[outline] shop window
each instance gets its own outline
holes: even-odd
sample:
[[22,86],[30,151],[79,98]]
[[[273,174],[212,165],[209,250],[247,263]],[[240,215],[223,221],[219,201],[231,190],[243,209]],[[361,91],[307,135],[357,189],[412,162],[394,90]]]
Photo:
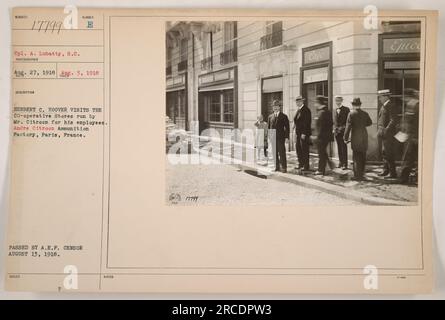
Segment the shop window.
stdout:
[[233,90],[226,90],[228,91],[224,91],[222,96],[223,98],[223,122],[229,123],[233,123],[234,103],[233,94]]
[[220,122],[221,120],[221,108],[220,97],[219,93],[211,93],[209,97],[209,102],[210,100],[209,107],[209,121],[214,122]]
[[395,104],[398,108],[400,118],[403,118],[405,113],[405,102],[406,100],[404,96],[406,89],[410,89],[419,90],[420,78],[420,69],[384,69],[384,74],[383,78],[384,88],[389,89],[392,93],[392,99]]
[[186,129],[186,97],[185,90],[177,90],[179,91],[168,92],[166,98],[166,107],[167,105],[166,112],[168,117],[180,128]]
[[233,123],[234,119],[234,100],[233,89],[228,89],[230,90],[217,91],[205,93],[204,101],[206,112],[205,111],[206,117],[208,122],[229,123]]
[[[420,86],[420,35],[411,33],[392,33],[390,34],[381,34],[379,37],[380,44],[379,69],[379,88],[391,90],[392,95],[391,99],[398,109],[400,118],[404,118],[405,102],[404,92],[408,89],[413,89],[418,91]],[[413,23],[403,24],[401,23],[393,25],[401,28],[405,26],[410,27],[417,25]],[[380,103],[378,108],[381,108]]]

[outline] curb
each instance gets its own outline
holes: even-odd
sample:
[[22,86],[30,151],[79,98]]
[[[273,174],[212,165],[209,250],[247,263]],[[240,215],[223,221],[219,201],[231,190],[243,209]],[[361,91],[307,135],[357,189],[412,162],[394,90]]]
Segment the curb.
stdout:
[[[415,203],[386,199],[373,196],[367,194],[359,191],[347,189],[344,187],[327,183],[322,181],[314,180],[314,179],[299,175],[291,175],[287,173],[275,172],[271,172],[267,169],[262,170],[257,166],[246,163],[234,163],[231,161],[226,164],[237,167],[244,171],[247,169],[267,175],[267,178],[285,182],[291,183],[325,192],[341,198],[358,202],[368,205],[391,206],[407,206],[418,205]],[[208,152],[199,148],[198,153],[208,157]],[[229,160],[234,160],[230,158]]]
[[[360,202],[369,205],[392,206],[405,206],[416,205],[408,202],[385,199],[369,195],[365,193],[354,190],[350,190],[343,187],[312,179],[299,175],[291,175],[286,173],[276,172],[270,172],[267,170],[259,170],[259,171],[263,173],[267,172],[268,179],[272,179],[276,180],[300,185],[304,187],[315,189],[321,191],[349,200]],[[232,164],[244,170],[246,169],[258,171],[259,168],[258,167],[246,164]]]

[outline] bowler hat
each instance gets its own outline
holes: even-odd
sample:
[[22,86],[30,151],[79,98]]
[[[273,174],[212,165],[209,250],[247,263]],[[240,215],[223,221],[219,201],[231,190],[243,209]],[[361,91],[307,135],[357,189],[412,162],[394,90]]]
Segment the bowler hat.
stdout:
[[362,104],[361,100],[359,99],[361,98],[354,98],[351,103],[353,106],[358,106]]

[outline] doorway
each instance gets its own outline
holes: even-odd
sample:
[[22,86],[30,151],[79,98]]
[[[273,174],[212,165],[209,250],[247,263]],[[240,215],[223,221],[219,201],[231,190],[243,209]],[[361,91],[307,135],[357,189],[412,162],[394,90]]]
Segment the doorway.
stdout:
[[166,99],[166,115],[176,124],[179,129],[186,129],[187,125],[186,121],[187,117],[186,96],[185,90],[179,90],[177,91],[167,92]]
[[[311,110],[312,119],[311,128],[313,129],[312,136],[317,136],[318,134],[316,127],[317,116],[318,112],[317,108],[315,106],[315,99],[317,95],[321,95],[329,98],[329,85],[327,80],[309,83],[303,85],[303,95],[305,98],[307,107]],[[316,144],[312,144],[310,147],[310,153],[316,153],[318,152]],[[330,145],[327,153],[331,156],[332,152],[332,146]],[[328,107],[330,111],[332,111],[329,102]]]
[[268,118],[273,112],[273,101],[276,100],[282,102],[283,94],[282,91],[280,91],[276,92],[262,93],[262,103],[261,114],[263,115],[263,119],[267,122]]
[[[379,68],[378,89],[389,89],[391,93],[391,99],[392,103],[397,109],[399,121],[403,121],[405,116],[405,94],[407,89],[413,89],[418,91],[420,87],[420,55],[421,41],[419,32],[420,26],[419,21],[414,23],[388,24],[386,32],[379,35]],[[379,138],[377,147],[376,160],[382,160],[382,144]],[[376,110],[380,113],[381,105],[378,101]],[[402,157],[401,150],[398,150],[398,161]],[[400,143],[399,148],[403,147]]]
[[[410,89],[419,90],[420,80],[420,66],[418,61],[387,61],[384,63],[383,82],[383,88],[389,89],[392,94],[391,96],[391,100],[393,104],[397,109],[399,123],[403,123],[405,115],[405,105],[406,101],[405,96],[406,89]],[[402,144],[397,144],[396,160],[402,160]],[[379,144],[379,152],[381,158],[381,147]],[[381,107],[379,103],[379,112]]]
[[282,106],[283,100],[283,79],[281,75],[275,76],[262,79],[261,90],[261,114],[263,115],[263,119],[267,122],[268,118],[273,112],[273,101],[275,100],[279,101]]
[[420,65],[418,61],[386,61],[384,65],[383,84],[383,88],[389,89],[392,94],[391,99],[395,102],[398,107],[400,120],[403,120],[405,108],[405,90],[410,89],[419,90],[420,80]]
[[[315,106],[315,99],[317,95],[321,95],[327,97],[329,96],[328,81],[321,81],[305,84],[304,83],[303,90],[303,95],[306,100],[306,104],[311,111],[312,117],[312,123],[311,127],[314,128],[313,135],[317,135],[319,133],[315,131],[316,126],[315,124],[317,117],[317,109]],[[331,109],[329,105],[327,106]]]
[[[318,134],[316,126],[318,111],[315,105],[315,99],[318,94],[328,98],[328,108],[332,113],[332,42],[327,42],[302,49],[302,66],[300,70],[301,88],[301,94],[306,100],[306,104],[311,111],[312,119],[311,128],[312,126],[312,136],[316,136]],[[316,142],[310,148],[310,153],[317,153]],[[328,153],[330,157],[332,154],[332,143],[329,144]]]

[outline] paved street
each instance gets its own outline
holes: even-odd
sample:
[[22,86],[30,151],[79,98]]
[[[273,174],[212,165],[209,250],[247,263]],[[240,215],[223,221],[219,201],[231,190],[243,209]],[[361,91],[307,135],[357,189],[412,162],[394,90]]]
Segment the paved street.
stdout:
[[[336,169],[323,176],[317,176],[313,174],[313,171],[305,174],[306,177],[329,184],[344,187],[346,192],[349,190],[359,191],[365,194],[383,199],[394,200],[402,202],[406,202],[406,205],[413,205],[417,203],[418,191],[417,183],[404,184],[400,184],[397,179],[389,179],[378,176],[382,169],[382,164],[367,164],[365,173],[366,181],[359,182],[351,180],[353,176],[352,165],[350,162],[349,170]],[[294,169],[297,165],[298,161],[295,152],[288,152],[287,157],[288,169],[288,173],[292,175],[298,174]],[[311,154],[310,161],[310,167],[315,169],[318,165],[318,157]],[[268,169],[274,169],[273,161],[269,161]],[[399,177],[401,172],[401,165],[397,169]]]
[[[180,205],[290,205],[358,205],[358,202],[347,200],[316,190],[285,182],[268,179],[264,176],[257,177],[253,172],[245,172],[232,165],[212,164],[188,164],[172,165],[167,159],[166,163],[167,187],[166,197],[168,202]],[[195,153],[192,157],[198,157]]]

